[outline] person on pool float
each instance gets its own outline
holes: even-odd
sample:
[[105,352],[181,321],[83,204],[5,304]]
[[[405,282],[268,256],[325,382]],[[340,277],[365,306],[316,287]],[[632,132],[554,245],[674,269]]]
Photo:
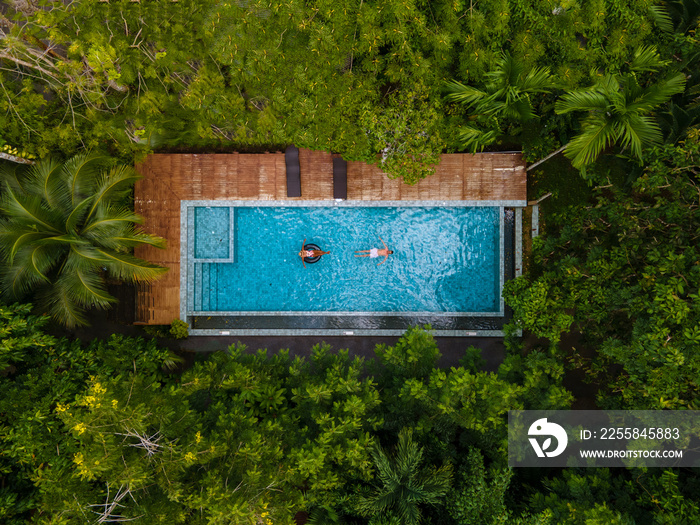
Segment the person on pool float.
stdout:
[[306,258],[310,258],[319,257],[326,254],[330,254],[330,251],[314,250],[306,250],[305,248],[306,242],[305,238],[302,244],[302,248],[298,255],[302,258],[302,262],[305,268],[306,268],[304,260]]
[[370,250],[360,250],[356,251],[355,257],[363,257],[376,258],[380,256],[384,256],[384,260],[377,264],[377,267],[385,262],[389,255],[394,253],[393,251],[388,249],[387,245],[386,245],[381,237],[379,237],[381,241],[384,246],[384,249],[371,248]]

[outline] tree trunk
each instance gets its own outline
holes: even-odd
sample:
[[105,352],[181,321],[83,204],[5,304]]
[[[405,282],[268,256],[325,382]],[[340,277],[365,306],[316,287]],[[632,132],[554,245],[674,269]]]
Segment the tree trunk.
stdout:
[[527,167],[526,171],[531,171],[529,170],[533,169],[548,160],[552,157],[563,151],[566,147],[568,145],[564,145],[555,151],[544,158],[544,159],[540,160],[533,164]]
[[109,87],[119,92],[126,92],[130,89],[126,86],[118,84],[113,80],[108,78],[107,83]]
[[0,152],[0,159],[4,159],[12,162],[31,165],[35,164],[35,162],[31,160],[23,158],[23,157],[12,155],[6,153]]

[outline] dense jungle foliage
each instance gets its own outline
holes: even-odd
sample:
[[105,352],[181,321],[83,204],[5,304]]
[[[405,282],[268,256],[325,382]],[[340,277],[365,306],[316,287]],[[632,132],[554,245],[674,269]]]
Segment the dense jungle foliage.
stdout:
[[[148,523],[315,524],[657,524],[700,523],[700,474],[697,469],[508,469],[507,464],[507,410],[579,407],[586,403],[602,409],[699,410],[700,351],[700,48],[696,37],[700,0],[375,0],[11,1],[0,3],[0,278],[0,522],[10,524]],[[563,150],[531,173],[530,198],[554,193],[543,205],[543,235],[534,240],[525,275],[506,284],[503,297],[513,311],[503,363],[493,372],[484,372],[478,350],[467,347],[459,368],[437,369],[439,351],[428,331],[413,328],[393,346],[378,345],[371,361],[319,344],[306,359],[233,346],[184,366],[179,358],[151,340],[112,336],[86,343],[48,335],[46,311],[65,325],[80,324],[86,308],[111,306],[105,279],[148,280],[160,271],[128,255],[134,244],[162,242],[143,233],[129,203],[133,163],[153,151],[259,151],[281,149],[289,143],[378,164],[390,176],[412,184],[429,175],[442,152],[520,150],[531,163]],[[588,394],[567,390],[573,378],[584,379]]]
[[29,306],[0,307],[4,343],[0,355],[4,371],[0,387],[0,513],[3,523],[93,523],[132,519],[137,523],[218,523],[285,524],[308,518],[310,523],[447,523],[462,524],[633,523],[652,515],[655,523],[693,523],[699,518],[697,478],[690,472],[656,469],[627,471],[569,469],[561,473],[516,473],[507,467],[507,410],[514,409],[570,408],[573,396],[562,386],[564,364],[545,350],[532,350],[524,357],[516,341],[509,341],[509,354],[497,372],[481,372],[479,350],[469,348],[459,368],[435,369],[440,354],[431,335],[420,329],[412,329],[393,346],[377,345],[375,359],[367,361],[319,344],[307,359],[287,353],[247,352],[238,345],[200,360],[184,372],[172,372],[178,360],[151,341],[115,336],[86,345],[46,335],[41,328],[48,318],[29,315]]
[[[129,162],[154,148],[234,148],[252,150],[278,147],[291,143],[300,147],[335,151],[347,159],[378,162],[389,175],[413,183],[429,174],[440,152],[497,148],[523,148],[528,159],[535,160],[565,144],[580,131],[587,137],[603,120],[604,133],[596,137],[600,148],[618,140],[637,154],[633,140],[653,141],[659,138],[647,113],[683,88],[683,73],[697,76],[696,1],[660,3],[648,0],[593,0],[580,2],[553,0],[496,0],[487,2],[386,0],[338,2],[334,0],[302,2],[182,0],[175,2],[34,2],[17,0],[6,5],[0,23],[0,125],[2,146],[21,154],[43,157],[58,150],[68,156],[86,148],[105,149]],[[585,89],[605,84],[608,95],[591,105]],[[624,102],[613,96],[617,86],[633,88],[640,92]],[[619,137],[619,127],[605,128],[605,119],[620,120],[631,130]],[[445,96],[459,85],[470,87],[468,99]],[[579,122],[569,112],[583,116],[591,108],[596,116]],[[558,101],[565,92],[574,99]]]

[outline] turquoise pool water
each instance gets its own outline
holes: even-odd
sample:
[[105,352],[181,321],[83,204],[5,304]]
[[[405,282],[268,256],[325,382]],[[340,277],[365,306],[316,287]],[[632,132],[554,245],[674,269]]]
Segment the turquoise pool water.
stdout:
[[[318,206],[312,207],[280,206],[194,207],[194,242],[190,242],[188,310],[194,312],[495,312],[500,311],[502,208],[496,207],[385,207]],[[316,263],[303,266],[298,254],[304,240],[331,252]],[[376,266],[383,259],[356,258],[353,251],[381,247],[380,235],[393,252],[383,265]]]

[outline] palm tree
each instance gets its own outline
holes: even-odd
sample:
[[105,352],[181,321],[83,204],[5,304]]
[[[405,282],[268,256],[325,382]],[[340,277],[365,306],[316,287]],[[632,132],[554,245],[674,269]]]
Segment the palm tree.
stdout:
[[636,51],[635,57],[631,64],[629,73],[603,76],[592,87],[565,93],[556,103],[555,110],[558,115],[579,111],[588,111],[588,116],[581,122],[581,132],[568,143],[564,151],[566,156],[572,159],[572,165],[577,168],[582,168],[593,162],[604,149],[619,141],[625,149],[629,149],[634,156],[641,160],[643,146],[662,142],[662,134],[658,124],[650,114],[657,106],[669,100],[673,95],[683,92],[685,85],[685,75],[679,73],[647,86],[640,85],[638,78],[640,73],[655,71],[666,62],[661,61],[654,47],[642,47]]
[[77,155],[62,164],[51,160],[42,160],[24,172],[6,170],[1,173],[4,189],[0,204],[0,255],[4,261],[0,277],[0,286],[5,296],[11,300],[23,299],[29,292],[35,292],[36,303],[54,318],[68,327],[87,324],[85,310],[91,307],[108,308],[117,300],[106,291],[106,277],[128,282],[150,282],[167,269],[143,261],[130,254],[132,247],[140,245],[164,246],[164,239],[141,232],[136,226],[142,219],[124,204],[137,175],[131,166],[119,166],[108,169],[101,168],[104,159],[90,154]]
[[390,457],[378,446],[373,450],[372,454],[381,486],[376,487],[373,494],[360,497],[357,506],[358,513],[367,517],[391,514],[403,525],[416,525],[420,523],[420,505],[438,503],[449,489],[452,474],[451,465],[445,465],[438,469],[421,467],[423,451],[412,439],[412,431],[404,429],[399,434],[399,440],[394,457]]
[[454,80],[447,83],[448,99],[473,109],[474,114],[488,130],[484,130],[470,126],[461,128],[459,137],[465,149],[474,151],[481,150],[503,134],[501,120],[525,122],[536,116],[531,100],[531,95],[537,93],[548,93],[555,85],[548,68],[533,68],[526,73],[523,64],[505,52],[497,61],[495,69],[486,74],[486,83],[483,91]]

